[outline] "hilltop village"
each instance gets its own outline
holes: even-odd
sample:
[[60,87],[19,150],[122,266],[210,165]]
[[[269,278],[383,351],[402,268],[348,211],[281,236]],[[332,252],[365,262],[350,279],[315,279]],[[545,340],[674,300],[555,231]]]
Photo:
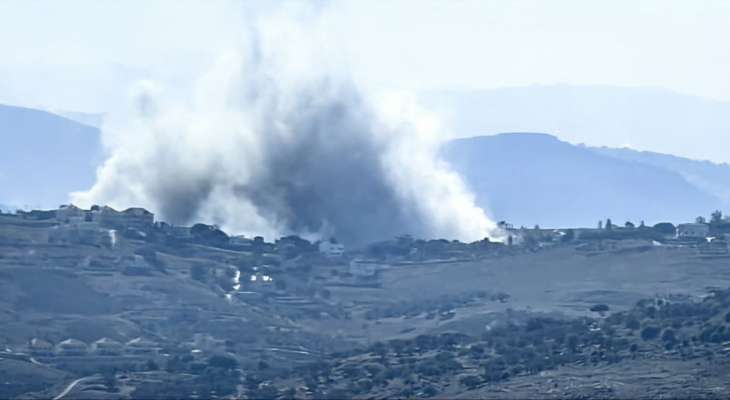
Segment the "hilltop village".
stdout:
[[[622,369],[640,376],[657,361],[702,369],[708,378],[726,384],[717,374],[730,350],[730,295],[722,289],[730,287],[729,221],[719,211],[688,224],[615,224],[608,220],[591,229],[516,228],[500,221],[504,242],[485,240],[470,243],[403,236],[355,248],[346,247],[333,238],[314,242],[291,235],[268,242],[261,237],[230,236],[214,225],[175,226],[156,220],[153,214],[139,207],[120,211],[99,205],[86,210],[70,205],[53,210],[17,211],[0,217],[0,397],[49,398],[147,398],[152,396],[217,398],[235,396],[247,398],[328,397],[434,397],[462,394],[483,397],[498,387],[509,392],[511,383],[522,382],[516,397],[549,388],[557,396],[614,394],[628,388],[603,382],[598,389],[588,376],[584,385],[565,386],[559,374],[567,368],[606,367],[619,377]],[[533,378],[548,371],[555,374],[548,388]],[[657,395],[676,389],[670,381],[655,388]],[[687,391],[692,397],[709,393]],[[517,342],[507,341],[507,330]]]

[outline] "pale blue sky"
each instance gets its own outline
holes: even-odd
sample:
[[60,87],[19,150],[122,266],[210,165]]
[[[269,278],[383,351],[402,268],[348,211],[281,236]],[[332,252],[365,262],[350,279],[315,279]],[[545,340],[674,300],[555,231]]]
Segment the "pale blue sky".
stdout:
[[[132,84],[139,79],[156,80],[174,89],[184,87],[201,75],[223,52],[245,43],[251,21],[275,14],[295,21],[301,32],[268,42],[285,47],[292,68],[321,68],[350,76],[362,86],[419,92],[435,89],[489,89],[518,86],[566,84],[654,87],[717,100],[730,101],[730,0],[616,0],[606,1],[570,0],[472,0],[328,1],[275,3],[270,1],[190,0],[63,0],[0,0],[0,103],[63,110],[105,112],[115,109],[128,95]],[[644,147],[682,153],[689,137],[665,138],[654,131]],[[574,142],[616,145],[629,141],[602,141],[583,131],[564,134]],[[718,141],[730,146],[730,132],[714,132]],[[730,160],[715,154],[706,153],[708,158]],[[701,159],[704,152],[683,153]]]
[[[414,0],[404,1],[315,2],[316,25],[350,73],[368,84],[417,90],[427,88],[483,88],[558,83],[656,86],[715,99],[730,100],[730,0],[622,0],[600,1],[572,0],[434,1]],[[223,47],[231,46],[247,32],[242,27],[251,15],[273,7],[270,2],[203,1],[1,0],[0,5],[0,101],[102,111],[111,96],[132,79],[149,76],[182,79],[199,70]]]

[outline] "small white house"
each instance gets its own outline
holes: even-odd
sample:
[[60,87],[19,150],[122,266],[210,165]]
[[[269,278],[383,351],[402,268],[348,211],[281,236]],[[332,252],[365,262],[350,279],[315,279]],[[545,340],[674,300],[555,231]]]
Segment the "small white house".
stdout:
[[124,345],[121,343],[112,339],[105,337],[94,342],[91,347],[92,352],[101,355],[120,355],[124,349]]
[[319,252],[329,257],[341,257],[344,253],[344,245],[339,243],[335,239],[331,239],[327,241],[323,241],[319,243]]
[[57,353],[61,355],[68,356],[75,356],[84,355],[88,352],[88,348],[87,344],[81,341],[76,339],[71,338],[60,342],[57,346]]
[[133,354],[152,354],[157,353],[160,347],[156,342],[146,339],[138,337],[127,342],[126,347],[127,352]]
[[676,237],[679,239],[701,239],[706,238],[709,234],[709,225],[705,224],[695,223],[679,224],[676,229]]
[[37,338],[33,338],[29,344],[29,349],[32,355],[37,356],[52,356],[54,349],[53,345],[49,342],[45,340]]

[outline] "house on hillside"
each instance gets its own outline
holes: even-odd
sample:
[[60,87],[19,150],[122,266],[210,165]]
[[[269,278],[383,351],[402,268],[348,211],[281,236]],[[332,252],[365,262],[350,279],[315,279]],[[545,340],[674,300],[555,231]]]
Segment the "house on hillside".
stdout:
[[16,210],[15,215],[25,220],[29,220],[42,221],[52,220],[56,218],[56,210],[34,210],[30,211]]
[[328,257],[340,257],[344,255],[344,245],[339,243],[333,237],[329,240],[320,242],[318,247],[320,252],[324,255]]
[[124,348],[123,344],[110,338],[104,337],[94,342],[91,347],[92,352],[98,355],[107,355],[114,356],[122,354]]
[[93,211],[93,220],[106,227],[117,229],[134,229],[138,231],[147,231],[154,227],[154,214],[143,208],[129,208],[120,212],[108,206],[105,206]]
[[56,212],[56,220],[61,223],[68,224],[82,223],[90,220],[90,216],[87,211],[80,208],[72,204],[67,205],[62,205]]
[[248,238],[242,235],[235,236],[231,236],[229,240],[229,245],[244,249],[249,250],[254,247],[254,243],[253,239]]
[[706,238],[709,234],[710,229],[709,225],[705,224],[697,223],[687,223],[678,225],[676,229],[676,239],[702,239]]
[[154,222],[154,228],[158,231],[163,233],[169,237],[178,240],[188,240],[192,239],[191,227],[180,226],[176,226],[162,221]]
[[29,350],[32,356],[52,356],[54,353],[54,349],[53,345],[49,342],[45,340],[37,338],[32,338],[29,344]]
[[172,226],[170,232],[170,237],[171,235],[174,239],[183,240],[188,240],[192,239],[191,227],[179,226]]
[[226,348],[226,344],[225,340],[217,339],[211,335],[206,333],[195,333],[192,341],[184,343],[183,342],[183,346],[193,349],[193,350],[198,349],[203,351],[207,353],[220,353],[224,352]]
[[78,356],[87,354],[88,350],[87,344],[77,339],[69,338],[57,344],[56,348],[56,352],[60,355],[67,356]]
[[156,342],[139,337],[134,339],[133,339],[126,344],[126,349],[128,353],[135,354],[154,354],[159,351],[160,347]]
[[136,208],[129,208],[122,212],[125,225],[128,228],[136,229],[142,231],[147,230],[153,226],[154,222],[154,214],[143,208],[134,207]]

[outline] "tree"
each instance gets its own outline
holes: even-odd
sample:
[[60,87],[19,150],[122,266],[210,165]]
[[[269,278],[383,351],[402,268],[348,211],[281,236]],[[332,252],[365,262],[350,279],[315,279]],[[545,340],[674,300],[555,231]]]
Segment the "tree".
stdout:
[[658,327],[652,326],[648,326],[641,330],[641,338],[646,341],[655,339],[659,336],[660,330]]
[[625,327],[630,330],[638,330],[641,326],[641,324],[639,320],[633,317],[630,317],[630,318],[626,320]]
[[663,333],[661,339],[665,342],[676,342],[676,335],[674,330],[670,328],[667,328]]
[[656,232],[661,234],[665,236],[674,235],[676,232],[676,226],[671,223],[667,222],[663,222],[661,223],[657,223],[657,224],[653,226],[653,228]]
[[211,367],[218,368],[226,370],[232,370],[238,367],[239,364],[237,360],[231,357],[220,355],[214,355],[208,359],[208,365]]
[[610,218],[609,217],[606,221],[605,228],[607,230],[611,230],[613,226],[612,222]]
[[635,228],[635,225],[630,221],[626,221],[625,226],[625,228],[631,229]]
[[711,223],[713,224],[717,224],[722,222],[723,220],[723,215],[722,211],[718,210],[715,210],[711,215]]
[[696,223],[699,224],[705,224],[707,222],[705,217],[702,216],[698,216],[695,220]]
[[213,246],[223,246],[229,243],[229,237],[217,226],[198,223],[193,226],[190,231],[193,238],[205,244]]

